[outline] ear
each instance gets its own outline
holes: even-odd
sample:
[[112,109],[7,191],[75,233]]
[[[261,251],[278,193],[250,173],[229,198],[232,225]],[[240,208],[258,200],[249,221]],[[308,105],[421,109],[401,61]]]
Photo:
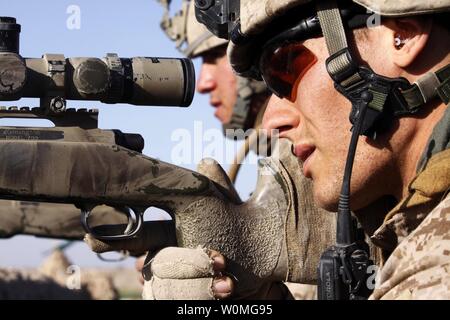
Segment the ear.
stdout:
[[390,29],[389,36],[391,41],[390,50],[393,63],[402,68],[405,68],[411,65],[417,57],[423,50],[427,44],[432,26],[432,19],[413,18],[405,18],[389,19],[389,22],[385,25]]

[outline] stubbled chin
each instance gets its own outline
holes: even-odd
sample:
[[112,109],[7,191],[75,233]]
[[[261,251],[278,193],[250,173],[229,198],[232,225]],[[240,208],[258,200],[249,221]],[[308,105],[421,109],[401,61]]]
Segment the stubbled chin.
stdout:
[[333,192],[327,191],[327,189],[323,187],[320,187],[318,183],[313,183],[313,194],[315,205],[325,210],[332,212],[337,212],[339,198],[339,194],[334,194]]

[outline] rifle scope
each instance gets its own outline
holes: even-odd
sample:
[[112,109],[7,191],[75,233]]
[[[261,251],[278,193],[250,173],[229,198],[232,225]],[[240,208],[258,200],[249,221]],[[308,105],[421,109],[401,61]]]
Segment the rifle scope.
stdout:
[[[190,105],[193,98],[195,86],[195,73],[193,65],[189,59],[148,57],[121,58],[114,54],[107,54],[105,58],[83,57],[66,58],[61,54],[45,54],[40,58],[23,58],[19,53],[19,36],[21,29],[15,18],[7,17],[0,17],[0,100],[7,101],[17,100],[24,97],[45,99],[43,101],[54,102],[58,99],[66,100],[98,100],[105,103],[126,103],[136,105],[159,106],[177,106],[186,107]],[[57,108],[59,104],[55,104],[53,108]]]

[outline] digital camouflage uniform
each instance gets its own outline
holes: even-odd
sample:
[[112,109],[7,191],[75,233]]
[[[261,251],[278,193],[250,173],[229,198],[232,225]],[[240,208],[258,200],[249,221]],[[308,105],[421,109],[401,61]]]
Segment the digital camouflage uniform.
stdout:
[[[371,297],[373,299],[450,299],[450,170],[450,107],[440,122],[436,127],[421,162],[423,168],[409,185],[409,194],[388,213],[382,226],[371,236],[372,242],[378,246],[386,260],[381,269],[376,289]],[[427,154],[431,152],[432,156],[428,159]]]

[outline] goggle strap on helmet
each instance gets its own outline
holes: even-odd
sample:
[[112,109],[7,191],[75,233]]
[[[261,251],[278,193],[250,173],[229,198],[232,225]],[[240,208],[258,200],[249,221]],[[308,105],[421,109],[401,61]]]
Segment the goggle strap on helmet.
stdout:
[[[317,12],[322,30],[326,43],[328,50],[330,55],[333,55],[342,50],[348,47],[346,36],[340,12],[335,2],[336,1],[323,1],[317,3]],[[341,66],[345,68],[345,64]],[[336,57],[337,60],[340,57]]]
[[[369,108],[360,133],[369,136],[376,137],[376,127],[383,113],[385,104],[391,91],[392,84],[387,81],[378,81],[379,78],[369,69],[360,67],[353,58],[348,47],[347,40],[340,11],[335,0],[317,2],[317,13],[322,31],[325,39],[330,56],[326,61],[326,67],[329,74],[335,83],[336,89],[348,99],[352,102],[352,112],[350,116],[350,121],[354,124],[359,111],[358,105],[361,103],[361,96],[363,92],[370,92],[374,99],[367,104]],[[401,88],[406,89],[405,84]]]
[[327,71],[334,80],[344,87],[348,87],[362,80],[358,72],[358,66],[354,63],[348,48],[347,40],[340,12],[335,1],[323,1],[317,3],[317,13],[322,31],[330,56],[326,62]]

